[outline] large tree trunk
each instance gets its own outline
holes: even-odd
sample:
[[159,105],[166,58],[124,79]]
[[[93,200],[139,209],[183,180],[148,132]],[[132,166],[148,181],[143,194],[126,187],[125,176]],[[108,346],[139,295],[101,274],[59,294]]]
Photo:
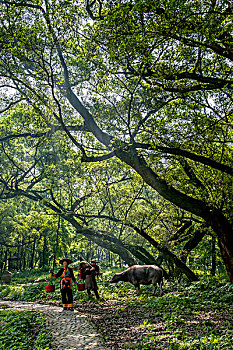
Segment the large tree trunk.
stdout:
[[[73,217],[64,215],[63,218],[70,222],[77,230],[77,231],[93,241],[104,248],[105,248],[120,256],[128,265],[132,265],[137,264],[137,260],[130,254],[127,248],[123,245],[122,241],[115,237],[96,230],[91,229],[81,226]],[[167,255],[172,259],[175,264],[189,279],[193,281],[197,281],[198,277],[189,269],[187,265],[182,262],[175,254],[171,252],[166,248],[160,247],[158,243],[144,231],[134,227],[134,225],[131,225],[138,233],[155,247],[166,255]]]
[[113,236],[112,236],[108,233],[101,232],[97,230],[89,229],[91,228],[81,226],[75,219],[71,216],[62,215],[62,217],[73,225],[76,229],[78,233],[80,233],[87,238],[103,248],[107,249],[107,250],[119,255],[129,266],[131,266],[138,263],[136,259],[128,250],[124,245],[121,240]]
[[209,224],[212,226],[217,235],[218,241],[218,242],[224,263],[226,267],[227,272],[229,276],[231,283],[233,283],[233,231],[232,227],[229,222],[223,215],[220,210],[214,210],[212,214],[208,219]]
[[[133,255],[131,255],[127,248],[123,245],[121,241],[116,239],[112,237],[108,237],[105,235],[99,232],[95,231],[95,234],[92,229],[84,228],[78,230],[78,232],[82,234],[87,238],[94,242],[103,248],[107,249],[109,251],[119,255],[129,266],[131,266],[138,263],[136,259]],[[115,241],[117,240],[118,242]]]
[[137,259],[145,264],[155,264],[156,262],[155,258],[154,257],[150,255],[150,257],[144,253],[144,249],[141,247],[133,245],[126,245],[127,248]]

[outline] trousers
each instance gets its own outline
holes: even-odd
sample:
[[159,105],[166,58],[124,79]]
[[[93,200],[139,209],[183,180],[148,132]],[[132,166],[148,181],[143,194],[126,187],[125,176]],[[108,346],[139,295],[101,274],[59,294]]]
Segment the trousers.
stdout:
[[[93,289],[94,292],[97,299],[99,299],[99,294],[97,289]],[[88,296],[89,295],[91,295],[91,293],[90,289],[87,289]]]
[[65,287],[61,289],[62,301],[63,305],[68,305],[73,304],[73,296],[72,289],[67,287]]

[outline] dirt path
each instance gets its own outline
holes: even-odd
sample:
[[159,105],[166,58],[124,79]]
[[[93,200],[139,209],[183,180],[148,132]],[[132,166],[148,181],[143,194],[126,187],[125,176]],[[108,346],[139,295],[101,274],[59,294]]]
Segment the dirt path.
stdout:
[[[78,350],[82,349],[95,350],[107,350],[97,331],[91,322],[82,314],[81,314],[76,310],[73,312],[69,311],[63,312],[61,307],[48,305],[38,304],[30,302],[4,301],[0,300],[0,305],[6,305],[12,309],[21,311],[32,310],[42,312],[46,318],[46,327],[52,332],[52,343],[51,350]],[[64,333],[66,336],[64,339]]]

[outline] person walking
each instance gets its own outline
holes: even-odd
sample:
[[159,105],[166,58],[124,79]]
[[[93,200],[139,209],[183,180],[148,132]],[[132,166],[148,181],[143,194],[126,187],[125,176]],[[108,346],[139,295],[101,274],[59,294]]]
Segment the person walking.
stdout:
[[80,268],[80,278],[84,280],[85,280],[85,288],[87,291],[88,295],[91,295],[91,290],[93,290],[97,299],[101,298],[99,297],[98,288],[95,276],[97,275],[101,275],[103,273],[101,273],[98,265],[95,264],[97,263],[96,259],[93,259],[90,264],[84,261],[82,261],[81,260],[79,270]]
[[57,273],[55,273],[51,270],[48,271],[52,274],[52,276],[56,278],[59,277],[61,278],[60,282],[60,286],[62,299],[63,307],[63,311],[67,310],[74,311],[73,304],[72,282],[72,281],[76,284],[78,283],[74,276],[73,269],[67,266],[73,262],[70,259],[66,258],[59,260],[59,264],[63,265],[63,269],[62,267]]
[[92,269],[93,267],[95,270],[95,275],[98,276],[102,275],[102,272],[100,272],[100,267],[101,266],[97,265],[98,260],[97,262],[97,259],[92,259],[91,262]]

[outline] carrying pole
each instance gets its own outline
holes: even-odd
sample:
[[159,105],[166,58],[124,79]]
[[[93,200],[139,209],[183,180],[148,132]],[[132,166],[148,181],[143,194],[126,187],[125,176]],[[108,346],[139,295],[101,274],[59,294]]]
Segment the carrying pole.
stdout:
[[85,261],[91,268],[92,266],[92,265],[86,261],[87,260],[83,258],[81,254],[80,255],[80,256],[84,262]]

